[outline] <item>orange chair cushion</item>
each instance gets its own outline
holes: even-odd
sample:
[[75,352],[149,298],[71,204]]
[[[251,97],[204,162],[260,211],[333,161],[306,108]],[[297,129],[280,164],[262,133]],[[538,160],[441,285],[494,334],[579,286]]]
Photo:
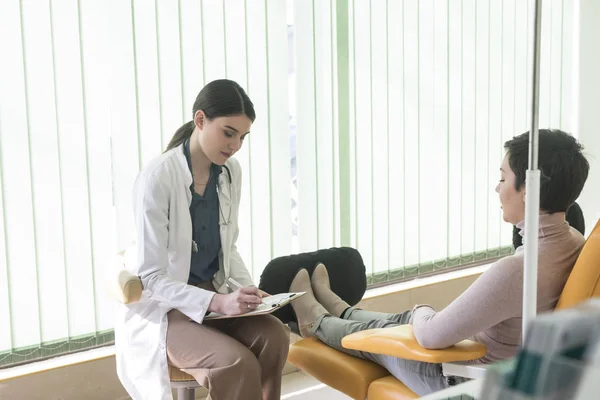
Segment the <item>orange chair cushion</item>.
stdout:
[[195,378],[192,376],[184,372],[177,368],[170,365],[169,366],[168,365],[170,381],[173,382],[188,382],[190,381],[195,382]]
[[392,376],[381,378],[372,382],[368,390],[368,400],[401,400],[416,399],[420,397],[413,392],[399,380]]
[[474,360],[484,356],[487,352],[486,346],[470,340],[464,340],[451,347],[440,350],[430,350],[421,347],[414,336],[412,325],[402,325],[390,328],[383,328],[366,330],[349,335],[343,338],[342,344],[345,348],[393,356],[405,359],[434,363],[453,362]]
[[561,309],[570,308],[592,297],[600,297],[600,221],[599,221],[588,238],[579,256],[567,281],[557,304],[556,309]]
[[389,374],[386,369],[374,363],[351,356],[329,347],[315,338],[308,338],[299,341],[290,346],[288,358],[289,362],[325,384],[344,393],[354,399],[363,400],[367,397],[367,393],[370,383]]

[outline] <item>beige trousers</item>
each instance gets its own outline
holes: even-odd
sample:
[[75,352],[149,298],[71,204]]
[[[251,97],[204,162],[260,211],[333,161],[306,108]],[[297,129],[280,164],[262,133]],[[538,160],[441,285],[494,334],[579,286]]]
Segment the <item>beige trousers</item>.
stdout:
[[171,310],[168,314],[167,349],[168,363],[193,376],[203,386],[209,390],[211,400],[280,400],[282,371],[287,358],[289,347],[289,331],[278,319],[270,315],[226,319],[209,321],[199,325],[177,310]]

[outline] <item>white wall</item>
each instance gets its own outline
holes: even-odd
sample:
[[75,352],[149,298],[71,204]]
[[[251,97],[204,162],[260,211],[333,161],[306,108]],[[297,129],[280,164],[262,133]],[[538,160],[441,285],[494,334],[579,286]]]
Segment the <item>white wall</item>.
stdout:
[[600,58],[600,47],[597,42],[600,37],[600,2],[596,0],[580,0],[580,17],[579,54],[578,83],[579,93],[577,98],[579,103],[578,132],[580,140],[586,149],[586,154],[591,165],[590,174],[583,192],[578,202],[584,211],[586,222],[586,233],[589,233],[600,216],[600,113],[599,109],[600,103]]

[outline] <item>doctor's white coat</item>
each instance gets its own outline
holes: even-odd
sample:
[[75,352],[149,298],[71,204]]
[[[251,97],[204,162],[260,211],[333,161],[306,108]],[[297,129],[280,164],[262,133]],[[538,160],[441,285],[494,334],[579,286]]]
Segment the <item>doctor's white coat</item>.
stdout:
[[[115,336],[117,372],[121,382],[134,400],[172,400],[166,353],[167,311],[177,309],[195,321],[201,323],[214,294],[186,284],[189,276],[192,242],[192,227],[190,213],[192,176],[189,170],[182,144],[158,157],[142,170],[136,180],[133,192],[133,206],[136,243],[125,256],[125,267],[132,273],[140,277],[143,287],[142,297],[139,302],[127,305],[119,304],[116,311]],[[254,284],[235,246],[238,233],[238,217],[241,187],[241,169],[237,160],[230,158],[226,164],[231,173],[231,182],[226,167],[218,177],[219,199],[221,208],[219,226],[222,247],[219,256],[219,271],[214,275],[213,283],[219,293],[227,293],[225,282],[230,276],[245,286]]]

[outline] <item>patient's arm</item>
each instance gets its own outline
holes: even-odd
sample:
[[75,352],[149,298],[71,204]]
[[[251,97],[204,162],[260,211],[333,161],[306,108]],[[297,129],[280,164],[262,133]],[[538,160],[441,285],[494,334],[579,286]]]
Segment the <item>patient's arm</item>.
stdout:
[[522,311],[522,266],[514,257],[508,256],[494,263],[490,269],[480,276],[469,288],[447,307],[437,313],[432,307],[425,305],[418,305],[413,309],[412,322],[415,336],[418,342],[422,347],[430,349],[443,349],[475,335],[507,319],[521,315]]

